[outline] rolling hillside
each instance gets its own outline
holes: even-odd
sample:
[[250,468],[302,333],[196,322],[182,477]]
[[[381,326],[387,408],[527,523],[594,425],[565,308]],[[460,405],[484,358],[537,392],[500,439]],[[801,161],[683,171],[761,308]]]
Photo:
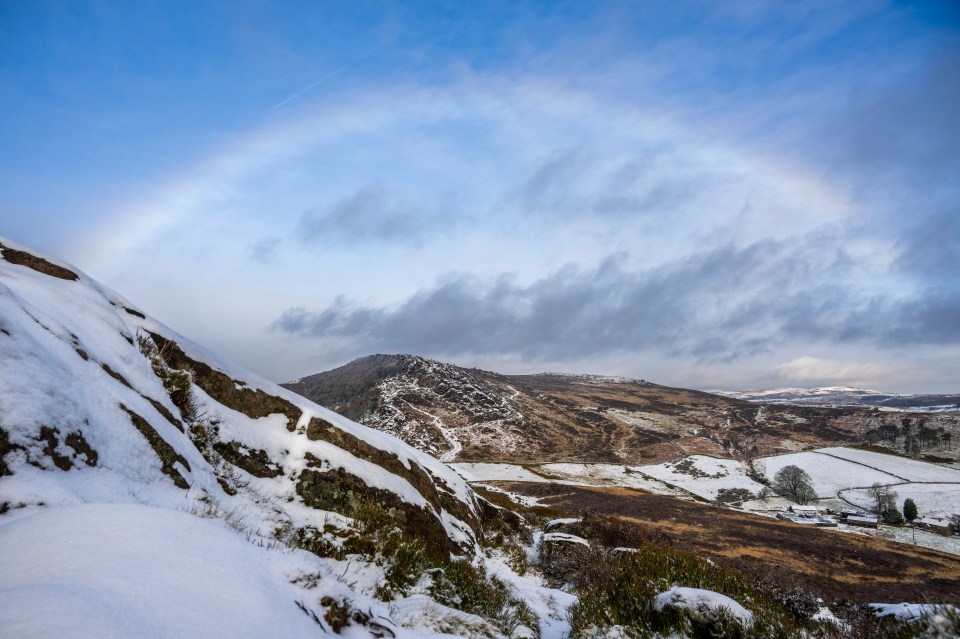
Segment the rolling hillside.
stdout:
[[[434,636],[440,623],[452,629],[465,618],[486,636],[502,636],[493,622],[447,607],[423,591],[410,593],[420,574],[426,556],[443,564],[458,556],[480,562],[481,503],[462,478],[439,461],[393,437],[355,423],[220,358],[148,316],[125,299],[72,268],[2,239],[0,245],[0,594],[3,636],[314,636],[352,625],[357,636]],[[413,569],[397,562],[404,552],[415,552]],[[503,614],[518,600],[506,598]]]
[[[903,440],[887,439],[889,429],[900,426],[901,415],[862,407],[837,407],[754,402],[692,390],[667,387],[641,380],[584,375],[551,374],[511,376],[462,367],[410,355],[376,355],[362,358],[336,369],[302,378],[283,386],[352,419],[394,435],[445,460],[538,462],[567,461],[635,464],[652,463],[698,454],[743,459],[827,445],[845,445],[866,442],[897,447]],[[960,433],[960,421],[954,413],[927,416],[927,430]],[[926,450],[932,454],[948,454],[950,449],[930,446]]]

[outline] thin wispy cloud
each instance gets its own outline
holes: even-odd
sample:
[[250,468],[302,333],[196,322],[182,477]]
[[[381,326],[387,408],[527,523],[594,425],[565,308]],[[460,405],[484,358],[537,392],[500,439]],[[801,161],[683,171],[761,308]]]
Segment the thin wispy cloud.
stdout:
[[306,244],[343,244],[388,243],[392,242],[419,244],[431,236],[445,233],[462,222],[453,206],[439,207],[433,204],[403,202],[382,185],[366,185],[351,195],[329,206],[309,209],[300,216],[295,234]]

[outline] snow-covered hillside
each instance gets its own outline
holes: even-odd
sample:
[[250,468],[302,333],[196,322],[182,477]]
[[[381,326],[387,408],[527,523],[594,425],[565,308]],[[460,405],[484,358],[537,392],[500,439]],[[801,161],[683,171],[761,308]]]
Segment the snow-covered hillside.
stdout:
[[[478,501],[463,479],[443,464],[395,438],[354,423],[222,359],[156,321],[120,296],[74,269],[0,238],[0,595],[2,636],[213,636],[202,629],[217,628],[217,636],[306,636],[333,628],[329,617],[373,636],[431,633],[459,614],[421,595],[389,608],[375,598],[391,565],[329,559],[297,549],[311,544],[337,549],[357,513],[376,506],[438,556],[477,557]],[[413,614],[418,606],[433,609],[433,616]]]
[[884,410],[936,413],[952,412],[960,410],[960,395],[950,394],[907,394],[893,393],[842,386],[833,386],[807,389],[790,387],[766,390],[732,391],[715,390],[710,392],[727,397],[768,404],[789,404],[831,406],[874,406]]

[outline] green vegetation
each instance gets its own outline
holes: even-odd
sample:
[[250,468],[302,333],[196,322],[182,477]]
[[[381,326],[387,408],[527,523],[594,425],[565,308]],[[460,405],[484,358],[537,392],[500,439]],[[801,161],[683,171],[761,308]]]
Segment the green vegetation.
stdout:
[[[581,523],[569,527],[572,533],[590,540],[591,546],[567,544],[543,553],[542,570],[559,585],[566,585],[579,595],[580,601],[571,611],[572,637],[602,636],[609,629],[618,627],[629,637],[646,638],[670,635],[697,637],[795,637],[804,624],[796,619],[783,604],[762,593],[745,577],[710,561],[653,543],[637,530],[615,519],[585,516]],[[708,614],[670,609],[655,610],[653,602],[656,595],[678,585],[715,591],[733,599],[755,614],[755,623],[746,626],[724,613]],[[630,547],[630,551],[615,551],[611,547]]]
[[537,619],[526,603],[514,597],[504,583],[495,577],[491,577],[482,569],[465,560],[455,560],[433,572],[434,582],[429,593],[440,603],[486,619],[509,637],[518,626],[523,625],[535,631],[538,627]]
[[911,522],[918,518],[918,509],[913,499],[908,498],[904,501],[903,508],[903,516],[905,520]]
[[718,490],[716,501],[720,504],[728,504],[746,501],[754,499],[757,496],[751,491],[744,488],[722,488]]
[[[507,585],[465,559],[453,560],[447,553],[427,545],[407,531],[400,512],[385,507],[374,499],[356,499],[352,512],[353,525],[345,530],[328,525],[323,531],[313,528],[279,528],[274,535],[283,542],[321,556],[342,560],[356,557],[384,568],[384,574],[376,592],[377,597],[385,601],[425,589],[438,603],[481,617],[508,636],[520,625],[528,626],[535,634],[539,627],[535,616],[526,604],[514,596]],[[352,618],[340,603],[330,602],[326,619],[336,631]]]

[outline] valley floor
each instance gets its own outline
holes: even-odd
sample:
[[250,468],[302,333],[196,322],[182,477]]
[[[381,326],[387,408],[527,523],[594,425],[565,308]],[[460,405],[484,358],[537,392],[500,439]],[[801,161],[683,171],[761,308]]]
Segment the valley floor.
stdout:
[[621,517],[642,529],[651,541],[708,558],[760,579],[770,578],[803,586],[830,600],[850,600],[861,603],[880,601],[934,601],[960,604],[960,557],[922,547],[895,543],[875,537],[839,534],[826,530],[792,524],[753,514],[665,496],[642,493],[628,488],[566,485],[554,483],[501,482],[498,486],[569,515],[579,515],[585,512]]
[[[786,465],[794,464],[809,472],[820,506],[835,509],[871,509],[869,487],[875,482],[889,486],[898,493],[899,499],[912,498],[917,503],[922,517],[947,517],[960,511],[960,469],[863,450],[833,447],[756,459],[754,468],[770,477]],[[713,503],[723,489],[744,489],[756,494],[766,487],[751,476],[746,465],[738,460],[720,459],[702,455],[693,455],[676,461],[644,466],[583,463],[514,464],[498,463],[457,463],[452,466],[470,482],[501,481],[631,489],[669,497]],[[929,532],[882,525],[879,530],[851,527],[842,524],[832,530],[908,543],[960,556],[960,536],[946,537]],[[741,510],[773,516],[791,503],[779,496],[737,503]]]

